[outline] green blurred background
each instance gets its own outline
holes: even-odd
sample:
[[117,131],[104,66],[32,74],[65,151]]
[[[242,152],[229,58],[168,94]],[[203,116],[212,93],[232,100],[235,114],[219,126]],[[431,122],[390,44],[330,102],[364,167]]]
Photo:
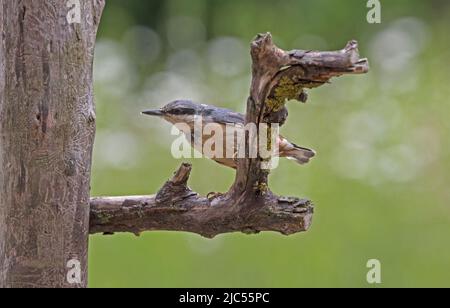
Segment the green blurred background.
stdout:
[[[449,101],[450,93],[450,1],[382,1],[382,24],[368,25],[366,1],[298,0],[269,1],[255,0],[170,0],[166,1],[108,0],[99,32],[95,63],[95,86],[98,126],[93,166],[92,195],[148,194],[156,192],[181,162],[170,155],[171,136],[169,124],[141,116],[140,110],[161,106],[176,98],[186,98],[243,111],[250,83],[249,43],[256,33],[270,31],[278,45],[285,49],[341,49],[350,38],[359,40],[361,55],[370,58],[371,71],[368,75],[343,77],[326,86],[311,91],[308,105],[289,103],[290,118],[281,132],[297,143],[314,148],[319,156],[305,167],[283,159],[270,178],[271,189],[278,194],[308,197],[315,201],[316,209],[313,225],[309,232],[287,237],[272,233],[254,235],[228,234],[209,240],[193,234],[169,232],[149,232],[138,237],[128,234],[90,237],[90,287],[366,287],[367,260],[374,258],[382,262],[382,287],[450,286],[450,147]],[[205,159],[191,160],[194,166],[190,186],[198,192],[226,191],[234,180],[234,172]]]

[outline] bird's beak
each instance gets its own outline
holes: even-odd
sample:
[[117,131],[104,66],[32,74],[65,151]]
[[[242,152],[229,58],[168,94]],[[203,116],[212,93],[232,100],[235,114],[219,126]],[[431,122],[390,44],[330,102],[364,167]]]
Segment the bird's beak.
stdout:
[[142,112],[142,114],[153,116],[162,116],[165,114],[159,109],[154,109],[150,110],[147,110]]

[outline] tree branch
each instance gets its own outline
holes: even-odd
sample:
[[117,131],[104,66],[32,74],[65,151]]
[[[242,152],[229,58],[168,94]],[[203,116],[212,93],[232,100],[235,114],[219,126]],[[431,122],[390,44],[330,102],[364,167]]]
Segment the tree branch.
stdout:
[[276,231],[286,234],[290,234],[307,230],[311,223],[313,208],[309,200],[299,200],[295,198],[285,198],[273,199],[271,203],[256,205],[250,207],[245,203],[228,206],[220,206],[190,190],[186,185],[191,168],[189,164],[183,164],[171,180],[166,183],[157,195],[143,196],[113,197],[99,197],[91,198],[90,233],[98,233],[131,232],[137,235],[144,231],[158,230],[179,231],[188,231],[210,238],[222,233],[238,231],[246,233],[256,233],[260,231]]
[[[264,161],[261,157],[238,160],[238,164],[235,182],[227,193],[209,198],[201,197],[187,186],[191,166],[187,164],[182,165],[171,180],[167,182],[155,196],[104,197],[91,198],[90,233],[132,232],[138,234],[144,231],[159,230],[186,231],[197,233],[210,238],[222,233],[232,232],[257,233],[261,231],[276,231],[286,235],[308,230],[312,222],[313,206],[311,201],[292,197],[280,197],[273,194],[268,187],[268,170],[261,168]],[[257,128],[262,123],[283,125],[287,117],[286,102],[290,100],[306,101],[307,97],[305,89],[318,87],[329,82],[330,78],[347,74],[355,74],[366,73],[369,69],[367,59],[359,59],[358,44],[351,40],[343,50],[332,52],[323,52],[296,50],[286,52],[273,44],[271,34],[259,34],[251,44],[251,54],[253,62],[252,71],[253,78],[247,104],[246,123],[255,123]],[[255,140],[246,140],[247,146]]]

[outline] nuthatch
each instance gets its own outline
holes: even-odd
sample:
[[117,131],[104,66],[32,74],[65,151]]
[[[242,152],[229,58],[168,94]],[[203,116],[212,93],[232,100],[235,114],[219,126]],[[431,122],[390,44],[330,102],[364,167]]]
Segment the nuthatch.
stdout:
[[[146,115],[161,117],[174,125],[182,123],[190,128],[191,135],[187,135],[185,131],[185,136],[192,146],[198,150],[203,154],[203,145],[210,136],[203,135],[201,139],[202,143],[199,147],[196,146],[193,135],[196,118],[201,117],[204,125],[214,123],[223,126],[222,132],[226,132],[226,126],[231,124],[235,126],[237,130],[244,129],[245,119],[244,115],[230,110],[209,105],[195,103],[187,100],[176,100],[159,109],[149,110],[141,112]],[[278,149],[278,156],[287,158],[295,161],[300,164],[305,164],[315,156],[315,152],[310,149],[298,146],[290,142],[285,138],[280,135],[276,137]],[[223,165],[236,169],[237,165],[237,159],[235,155],[232,157],[207,157]],[[229,149],[231,153],[236,153],[237,148]],[[237,134],[237,136],[244,136],[244,134]],[[234,141],[231,146],[236,147]],[[224,152],[228,153],[226,148]],[[225,140],[226,136],[225,137],[221,140]],[[228,142],[225,146],[224,147],[228,146]]]

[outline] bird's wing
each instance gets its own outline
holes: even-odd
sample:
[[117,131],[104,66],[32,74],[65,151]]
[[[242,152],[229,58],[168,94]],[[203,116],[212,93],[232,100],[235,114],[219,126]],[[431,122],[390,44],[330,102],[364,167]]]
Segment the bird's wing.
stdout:
[[[288,158],[295,161],[300,164],[305,164],[309,162],[316,154],[314,150],[299,146],[287,140],[287,139],[280,135],[278,139],[279,149],[279,156]],[[205,105],[205,110],[203,111],[203,115],[210,118],[206,121],[212,123],[225,124],[232,124],[245,125],[245,117],[243,114],[231,111],[227,109],[214,107],[215,108],[208,108],[209,106]],[[225,161],[216,161],[221,164],[234,168],[236,168],[236,163],[235,159],[229,159]]]
[[235,112],[232,111],[224,108],[213,108],[209,109],[206,109],[204,113],[205,117],[210,117],[211,122],[215,123],[224,124],[232,123],[233,124],[242,124],[242,126],[245,122],[245,118],[243,114]]

